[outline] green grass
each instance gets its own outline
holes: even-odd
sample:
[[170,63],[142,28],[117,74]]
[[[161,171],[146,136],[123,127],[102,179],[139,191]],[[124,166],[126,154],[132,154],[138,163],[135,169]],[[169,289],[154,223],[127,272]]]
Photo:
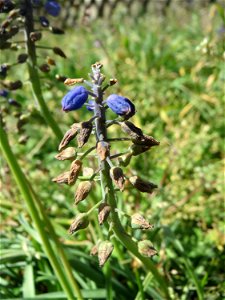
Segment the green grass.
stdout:
[[[218,29],[224,24],[215,5],[196,12],[178,11],[169,13],[163,18],[144,16],[135,21],[120,15],[115,15],[110,23],[98,19],[87,28],[77,27],[73,30],[69,27],[65,36],[60,37],[60,46],[66,52],[68,60],[57,58],[57,65],[42,81],[43,95],[50,110],[61,129],[65,132],[72,122],[89,119],[91,115],[85,108],[70,114],[62,114],[60,104],[61,98],[68,90],[63,84],[55,81],[53,76],[57,73],[71,77],[87,77],[91,63],[101,61],[104,65],[104,72],[111,78],[116,77],[119,83],[107,93],[121,93],[134,101],[138,112],[133,118],[134,123],[142,128],[146,134],[152,135],[161,142],[160,146],[133,159],[125,171],[128,176],[136,172],[158,184],[159,188],[152,197],[132,190],[125,190],[119,204],[120,208],[128,214],[135,212],[143,212],[156,227],[153,231],[141,233],[136,230],[135,238],[140,239],[145,237],[152,240],[159,253],[153,260],[169,281],[171,299],[202,299],[217,300],[225,297],[223,262],[225,258],[224,219],[223,159],[224,147],[224,36],[218,34]],[[25,84],[24,89],[11,94],[22,104],[21,110],[23,114],[29,113],[28,121],[24,128],[29,138],[25,146],[18,143],[19,136],[16,131],[16,120],[13,114],[17,108],[10,108],[10,113],[5,118],[11,148],[35,192],[41,200],[47,215],[60,239],[61,243],[80,288],[85,299],[106,299],[107,285],[114,296],[119,294],[121,299],[162,299],[156,288],[155,280],[129,254],[118,242],[108,265],[101,270],[95,257],[88,256],[90,249],[102,235],[107,236],[107,228],[100,228],[94,215],[90,227],[72,237],[68,236],[67,230],[77,210],[73,205],[74,188],[54,185],[50,180],[68,167],[67,163],[59,163],[53,158],[57,151],[57,141],[49,128],[44,125],[43,119],[33,99],[29,84]],[[8,170],[7,164],[3,159],[1,170],[2,179],[1,210],[1,248],[0,295],[2,299],[67,299],[44,251],[41,239],[12,175]],[[96,189],[81,205],[81,210],[85,211],[100,199],[100,190]],[[10,79],[21,77],[28,80],[25,65],[10,74]],[[59,45],[59,37],[48,36],[40,43],[51,45]],[[0,62],[14,59],[13,54],[4,52]],[[125,150],[127,144],[115,144],[114,152]],[[91,160],[86,162],[86,166],[93,166],[94,162]],[[41,50],[43,55],[50,55],[46,50]],[[125,226],[127,219],[122,217],[122,221]],[[115,130],[111,136],[117,136]],[[207,38],[207,44],[202,43]]]

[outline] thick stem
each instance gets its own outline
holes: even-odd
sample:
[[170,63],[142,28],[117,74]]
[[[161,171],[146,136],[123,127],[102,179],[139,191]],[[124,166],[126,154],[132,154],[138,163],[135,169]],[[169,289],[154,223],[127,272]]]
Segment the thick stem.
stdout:
[[[65,293],[70,300],[74,300],[74,294],[73,289],[70,285],[65,274],[64,270],[61,265],[56,254],[53,250],[44,226],[43,221],[40,217],[38,208],[36,208],[32,193],[30,189],[25,176],[20,168],[8,142],[8,140],[3,128],[0,125],[0,131],[1,143],[0,147],[7,162],[16,181],[20,191],[27,206],[30,214],[38,233],[39,233],[42,242],[43,248],[49,260],[60,283]],[[78,299],[82,300],[78,293]]]
[[34,96],[37,101],[39,104],[41,111],[46,122],[59,140],[62,139],[62,133],[59,127],[48,108],[43,97],[40,80],[37,68],[37,61],[35,43],[31,41],[30,36],[31,32],[34,32],[34,27],[33,12],[31,0],[25,0],[26,9],[25,20],[25,26],[26,44],[27,52],[29,56],[28,67],[29,74],[32,87]]
[[[110,175],[110,167],[107,160],[101,162],[102,175],[102,179],[104,182],[104,186],[107,187],[108,195],[108,200],[111,207],[111,217],[113,228],[112,226],[114,232],[116,236],[121,242],[135,257],[139,259],[148,270],[152,272],[159,285],[159,289],[163,292],[165,299],[170,299],[168,291],[167,284],[164,278],[159,272],[152,261],[148,258],[144,257],[139,253],[137,245],[132,239],[125,231],[122,225],[118,216],[117,210],[117,206],[113,184]],[[95,120],[96,130],[96,134],[97,138],[101,141],[107,141],[107,137],[105,111],[104,107],[101,105],[102,101],[102,90],[98,85],[94,90],[97,95],[97,98],[95,104],[95,114],[99,117]]]

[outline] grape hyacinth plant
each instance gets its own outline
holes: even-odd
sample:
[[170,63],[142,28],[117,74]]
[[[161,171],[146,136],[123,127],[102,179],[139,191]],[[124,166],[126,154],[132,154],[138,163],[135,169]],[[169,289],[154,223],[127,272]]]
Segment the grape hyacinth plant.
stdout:
[[[93,112],[93,116],[87,121],[72,124],[70,128],[65,134],[58,147],[59,152],[55,158],[61,161],[66,160],[72,161],[69,170],[64,172],[53,179],[53,181],[59,184],[76,185],[74,197],[74,204],[79,208],[80,202],[85,201],[92,192],[94,186],[99,184],[101,188],[101,198],[87,211],[78,213],[71,224],[69,230],[69,234],[73,234],[88,227],[90,223],[90,217],[98,208],[98,221],[101,226],[107,228],[107,236],[99,240],[97,244],[92,247],[91,254],[98,256],[99,266],[103,267],[113,252],[114,248],[114,236],[135,257],[140,260],[148,271],[152,272],[158,284],[158,289],[165,299],[169,299],[166,281],[160,273],[151,258],[158,253],[150,241],[145,239],[137,241],[133,236],[128,233],[122,225],[121,218],[125,217],[129,219],[130,227],[132,231],[137,229],[146,230],[150,230],[154,227],[149,222],[141,213],[137,212],[129,216],[118,209],[121,198],[121,192],[129,188],[133,188],[143,193],[147,193],[151,194],[158,186],[145,180],[140,176],[132,175],[134,176],[127,177],[122,168],[128,166],[133,156],[138,156],[155,146],[160,145],[158,141],[152,137],[144,134],[142,130],[136,126],[129,120],[136,112],[135,105],[127,98],[116,94],[112,94],[105,99],[105,91],[116,83],[117,79],[111,79],[105,84],[105,77],[101,72],[102,64],[98,62],[91,66],[90,82],[82,78],[73,79],[69,78],[65,80],[65,84],[69,86],[82,83],[86,84],[88,88],[79,85],[69,91],[62,100],[62,109],[65,113],[80,109],[82,106],[86,106],[88,110]],[[126,141],[131,143],[130,147],[123,153],[113,153],[113,143],[118,142]],[[108,136],[110,126],[119,126],[122,132],[126,134],[126,137],[118,138]],[[89,157],[93,157],[97,159],[95,170],[84,167],[85,162]],[[115,116],[115,120],[108,120],[107,116],[111,109]],[[82,149],[85,144],[88,149],[79,154],[79,149]],[[75,148],[72,143],[76,136],[77,140],[77,145]],[[91,136],[96,140],[92,143]]]
[[[63,29],[51,25],[61,12],[61,6],[58,1],[40,0],[24,0],[18,1],[4,0],[0,2],[0,12],[3,16],[3,21],[0,25],[0,49],[3,50],[18,52],[18,54],[15,61],[4,63],[0,66],[0,72],[1,84],[4,90],[14,93],[18,90],[23,88],[25,82],[30,81],[34,96],[38,103],[43,117],[50,128],[59,140],[62,136],[62,132],[45,102],[42,91],[42,76],[45,80],[47,75],[56,64],[55,56],[66,59],[66,54],[58,47],[47,47],[43,41],[46,32],[60,35],[64,33]],[[28,68],[29,78],[24,78],[13,81],[9,79],[12,73],[14,68],[26,64]],[[7,102],[5,111],[9,111],[8,106],[12,106],[16,102]],[[64,81],[65,77],[57,74],[56,79],[60,81]],[[48,57],[42,54],[42,50],[50,52]],[[18,122],[20,122],[21,112],[17,113]],[[2,111],[3,119],[6,112]]]

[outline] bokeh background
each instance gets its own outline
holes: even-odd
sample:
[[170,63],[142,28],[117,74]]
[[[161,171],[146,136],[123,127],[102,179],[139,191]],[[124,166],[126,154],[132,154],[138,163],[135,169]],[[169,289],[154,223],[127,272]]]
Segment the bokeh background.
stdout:
[[[139,174],[160,186],[153,195],[142,194],[133,190],[125,190],[120,200],[120,208],[127,213],[142,212],[155,226],[154,231],[142,233],[137,231],[134,238],[145,237],[151,239],[160,255],[152,259],[157,264],[171,284],[170,291],[172,299],[199,299],[216,300],[225,298],[224,281],[224,160],[224,82],[225,78],[224,51],[225,22],[223,1],[187,1],[183,0],[153,1],[61,1],[62,11],[58,18],[49,17],[51,22],[64,30],[65,35],[52,35],[45,32],[39,44],[47,47],[58,46],[65,52],[67,59],[52,55],[48,49],[40,48],[38,60],[41,64],[49,56],[56,60],[56,66],[52,67],[50,72],[41,74],[42,90],[46,104],[64,133],[72,123],[90,119],[91,113],[84,108],[66,115],[61,110],[61,100],[68,88],[54,78],[57,74],[73,78],[82,77],[86,78],[92,64],[100,60],[104,66],[103,71],[108,78],[118,78],[118,83],[106,93],[120,93],[135,102],[137,113],[131,120],[145,132],[160,141],[160,146],[133,159],[126,169],[126,175]],[[99,230],[106,234],[106,230],[99,227],[94,216],[89,228],[71,237],[67,232],[71,221],[78,211],[73,205],[74,187],[60,186],[54,184],[51,179],[67,168],[68,164],[53,159],[57,152],[57,142],[51,130],[46,125],[31,90],[26,65],[21,65],[14,68],[8,75],[9,80],[23,79],[23,89],[10,92],[10,97],[20,103],[20,107],[10,106],[6,99],[1,97],[1,105],[4,111],[4,119],[11,148],[34,190],[41,200],[66,252],[78,283],[87,293],[87,299],[106,299],[105,284],[107,280],[104,270],[100,269],[96,258],[89,255],[90,250],[99,238]],[[3,299],[24,299],[45,293],[46,300],[54,293],[54,299],[66,299],[50,265],[21,195],[4,158],[1,162],[1,251],[0,294]],[[150,278],[142,298],[134,298],[141,289],[146,273],[120,244],[109,261],[114,282],[113,291],[115,299],[162,299],[158,294],[154,294],[154,279]],[[96,189],[80,206],[84,212],[100,199],[100,190]],[[17,53],[6,49],[1,55],[1,63],[14,63]],[[23,132],[18,131],[16,114],[23,114]],[[118,143],[113,151],[126,151],[127,143]],[[86,166],[93,166],[92,160],[86,160]],[[121,293],[119,282],[125,287]]]

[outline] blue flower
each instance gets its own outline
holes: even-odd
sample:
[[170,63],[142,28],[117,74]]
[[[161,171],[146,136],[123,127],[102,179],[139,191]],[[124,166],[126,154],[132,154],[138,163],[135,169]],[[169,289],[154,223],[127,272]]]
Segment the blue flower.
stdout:
[[88,91],[82,86],[78,86],[74,88],[67,93],[62,100],[62,110],[66,112],[76,110],[82,107],[85,102],[87,101],[88,97]]
[[0,90],[0,96],[7,98],[8,94],[8,91],[3,89],[4,90]]
[[49,26],[49,22],[47,18],[44,16],[40,16],[39,19],[40,22],[43,27],[48,27]]
[[126,119],[130,118],[131,117],[135,114],[135,107],[133,103],[128,99],[122,96],[120,96],[116,94],[111,94],[106,100],[106,102],[109,108],[118,115],[126,117]]
[[89,100],[87,104],[87,106],[86,106],[89,111],[93,111],[94,109],[94,102],[96,101],[90,100]]
[[55,17],[57,17],[59,15],[61,8],[60,4],[55,1],[47,1],[45,5],[45,9],[47,12],[49,14]]

